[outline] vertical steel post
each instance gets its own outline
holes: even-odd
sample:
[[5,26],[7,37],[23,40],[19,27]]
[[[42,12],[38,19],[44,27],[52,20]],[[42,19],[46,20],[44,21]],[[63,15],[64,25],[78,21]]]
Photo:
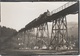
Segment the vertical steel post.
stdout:
[[[61,17],[55,20],[53,20],[52,25],[52,29],[51,38],[50,45],[48,46],[53,46],[53,49],[59,49],[57,48],[66,44],[64,43],[68,40],[65,41],[66,38],[68,37],[67,24],[66,16],[62,17]],[[57,43],[57,44],[56,45],[56,43]]]
[[[40,44],[39,47],[40,48],[42,48],[43,45],[47,45],[45,46],[47,47],[49,43],[48,44],[49,36],[48,25],[49,24],[45,23],[43,24],[38,27],[37,28],[36,37],[37,41],[36,39],[36,44],[40,43],[38,44]],[[40,42],[39,43],[39,41],[40,41]]]

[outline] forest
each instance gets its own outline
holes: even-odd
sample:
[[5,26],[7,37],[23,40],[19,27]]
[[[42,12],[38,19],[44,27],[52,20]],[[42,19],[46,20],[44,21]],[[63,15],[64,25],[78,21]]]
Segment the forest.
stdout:
[[11,37],[13,35],[18,32],[14,29],[3,26],[0,26],[0,49],[1,49],[5,48],[3,46]]

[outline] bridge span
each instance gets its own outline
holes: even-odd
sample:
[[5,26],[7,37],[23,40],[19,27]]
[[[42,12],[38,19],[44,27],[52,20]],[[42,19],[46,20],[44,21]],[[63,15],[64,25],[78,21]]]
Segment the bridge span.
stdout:
[[[77,14],[78,12],[78,2],[70,2],[68,3],[67,3],[60,7],[55,10],[51,11],[53,12],[46,11],[48,12],[45,12],[39,16],[39,17],[35,19],[25,26],[25,28],[23,28],[18,32],[24,32],[24,34],[27,32],[29,32],[33,30],[35,31],[35,27],[37,29],[36,36],[36,40],[41,41],[42,40],[42,43],[43,41],[45,45],[49,48],[50,45],[51,47],[51,45],[55,47],[54,49],[57,47],[55,46],[63,45],[64,43],[63,44],[65,37],[68,37],[67,26],[67,22],[66,15],[73,14]],[[52,22],[52,30],[51,37],[49,37],[49,35],[48,24],[46,23],[51,22]],[[45,33],[47,37],[46,38],[47,40],[48,38],[47,42],[48,40],[48,44],[45,39],[45,35]],[[67,40],[65,44],[66,44],[67,44],[68,47],[68,45]],[[38,42],[37,41],[35,45],[37,45]],[[48,39],[51,38],[50,40]],[[38,39],[42,39],[40,40]]]
[[[66,15],[73,14],[78,14],[79,10],[79,2],[69,2],[60,7],[55,10],[54,10],[50,12],[48,10],[42,14],[37,18],[35,19],[25,26],[25,28],[23,28],[20,30],[19,31],[17,34],[18,35],[13,36],[12,40],[9,41],[11,41],[10,45],[12,49],[16,49],[14,48],[20,49],[24,49],[22,50],[27,49],[35,50],[33,49],[37,50],[35,49],[40,50],[46,49],[49,50],[58,50],[56,51],[63,50],[68,50],[72,48],[69,46],[71,44],[67,41],[69,40],[68,37],[67,21]],[[52,22],[51,36],[49,36],[49,33],[48,22]],[[15,39],[16,37],[16,42],[14,41]],[[16,43],[17,44],[12,44],[12,43]],[[61,48],[62,47],[64,48]]]

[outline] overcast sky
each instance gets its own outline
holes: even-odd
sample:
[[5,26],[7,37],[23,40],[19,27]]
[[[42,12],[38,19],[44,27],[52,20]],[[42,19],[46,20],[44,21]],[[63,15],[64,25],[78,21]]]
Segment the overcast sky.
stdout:
[[[26,26],[24,25],[26,25],[34,19],[38,17],[38,16],[46,11],[47,11],[47,9],[50,11],[52,11],[61,6],[65,4],[66,3],[68,2],[1,2],[1,23],[0,24],[3,26],[9,27],[14,29],[19,30],[24,27]],[[78,22],[78,15],[77,14],[75,15],[68,15],[67,17],[67,21],[70,22]]]

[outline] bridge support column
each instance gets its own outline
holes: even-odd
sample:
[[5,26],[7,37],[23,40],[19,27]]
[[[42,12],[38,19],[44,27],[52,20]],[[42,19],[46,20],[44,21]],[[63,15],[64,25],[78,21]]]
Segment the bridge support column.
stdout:
[[37,26],[36,38],[37,42],[36,40],[36,46],[38,46],[38,49],[43,48],[41,47],[46,46],[47,47],[49,43],[48,39],[49,41],[49,36],[48,25],[49,24],[45,23],[43,24],[38,27]]
[[19,32],[16,37],[18,38],[18,44],[20,49],[24,48],[25,44],[24,46],[25,42],[25,35],[24,37],[25,33],[26,32]]
[[25,50],[26,46],[26,31],[23,31],[23,35],[24,39],[23,37],[23,43],[24,47],[23,47]]
[[33,27],[32,29],[24,31],[24,48],[28,49],[32,49],[34,46],[34,41],[35,43],[34,38],[35,33],[34,35],[35,29]]
[[55,20],[53,20],[52,25],[52,30],[51,37],[50,46],[54,47],[52,48],[58,50],[59,48],[60,47],[61,47],[66,44],[66,40],[68,37],[67,27],[67,23],[66,16],[64,17],[62,17]]
[[24,32],[24,48],[26,49],[30,48],[30,44],[31,32],[30,34],[31,30],[27,30],[25,31]]

